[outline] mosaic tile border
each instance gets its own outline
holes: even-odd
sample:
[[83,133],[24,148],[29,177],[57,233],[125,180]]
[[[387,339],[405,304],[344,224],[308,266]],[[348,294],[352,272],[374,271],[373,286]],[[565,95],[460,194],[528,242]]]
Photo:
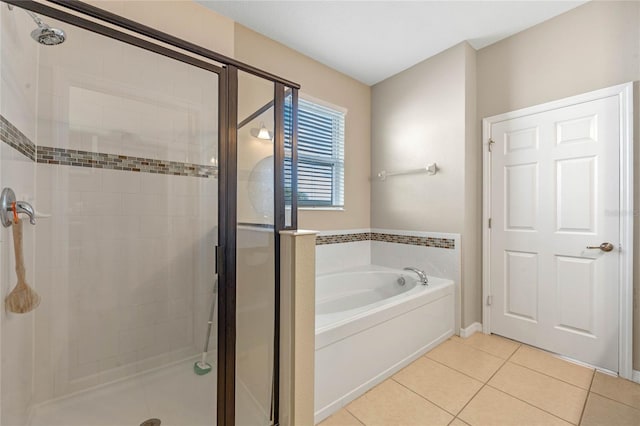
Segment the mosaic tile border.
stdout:
[[316,237],[316,245],[320,245],[335,244],[362,241],[377,241],[429,247],[449,249],[455,249],[455,239],[446,238],[423,237],[373,232],[358,233],[334,235],[321,235]]
[[0,115],[0,140],[6,143],[13,148],[33,161],[35,161],[36,153],[36,145],[25,135],[17,128],[7,120],[4,116]]
[[342,234],[338,235],[318,235],[316,238],[316,245],[336,244],[343,243],[362,241],[367,241],[371,240],[371,232],[365,232],[363,233]]
[[371,241],[378,241],[403,244],[450,249],[455,249],[455,240],[447,238],[423,237],[417,236],[403,235],[380,233],[375,233],[371,233]]
[[73,166],[96,168],[171,175],[208,178],[217,175],[217,168],[213,166],[208,166],[190,163],[185,163],[111,154],[42,146],[37,146],[37,162],[40,163]]
[[60,165],[128,171],[170,175],[208,178],[217,176],[219,170],[214,166],[158,160],[145,158],[69,149],[38,146],[34,143],[8,120],[0,114],[0,140],[18,151],[31,160],[38,163]]

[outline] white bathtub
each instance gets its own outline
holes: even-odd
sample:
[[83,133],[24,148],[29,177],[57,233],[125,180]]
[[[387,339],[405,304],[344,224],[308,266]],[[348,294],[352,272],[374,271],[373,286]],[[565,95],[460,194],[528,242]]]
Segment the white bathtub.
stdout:
[[[317,276],[316,285],[315,390],[315,423],[319,422],[414,360],[454,334],[454,284],[452,280],[430,277],[428,287],[420,284],[415,273],[371,265],[366,267]],[[397,281],[401,276],[406,284],[400,285]]]

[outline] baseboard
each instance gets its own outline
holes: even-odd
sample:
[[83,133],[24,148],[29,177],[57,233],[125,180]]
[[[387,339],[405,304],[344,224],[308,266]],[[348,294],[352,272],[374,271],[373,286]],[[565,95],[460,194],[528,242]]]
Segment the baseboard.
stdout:
[[632,375],[632,381],[637,382],[635,383],[640,383],[640,371],[638,370],[633,370]]
[[460,337],[463,338],[467,338],[477,332],[481,332],[482,330],[482,324],[478,322],[475,322],[466,328],[461,328],[460,331]]

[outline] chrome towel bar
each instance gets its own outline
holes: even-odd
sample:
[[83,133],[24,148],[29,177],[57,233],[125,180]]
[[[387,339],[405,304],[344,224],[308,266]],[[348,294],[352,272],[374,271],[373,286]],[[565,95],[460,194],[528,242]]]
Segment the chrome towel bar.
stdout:
[[429,175],[435,175],[439,169],[438,168],[436,163],[432,163],[422,168],[414,169],[399,171],[389,171],[383,170],[376,175],[380,181],[384,181],[388,177],[393,176],[415,174],[420,174],[425,173]]

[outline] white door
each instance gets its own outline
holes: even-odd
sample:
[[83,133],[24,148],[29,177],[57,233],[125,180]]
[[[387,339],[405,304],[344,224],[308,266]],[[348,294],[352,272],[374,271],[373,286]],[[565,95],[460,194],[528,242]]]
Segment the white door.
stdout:
[[620,122],[619,97],[612,96],[495,123],[490,128],[492,143],[491,164],[491,243],[490,248],[491,332],[610,370],[618,372],[620,225],[619,210],[620,184]]

